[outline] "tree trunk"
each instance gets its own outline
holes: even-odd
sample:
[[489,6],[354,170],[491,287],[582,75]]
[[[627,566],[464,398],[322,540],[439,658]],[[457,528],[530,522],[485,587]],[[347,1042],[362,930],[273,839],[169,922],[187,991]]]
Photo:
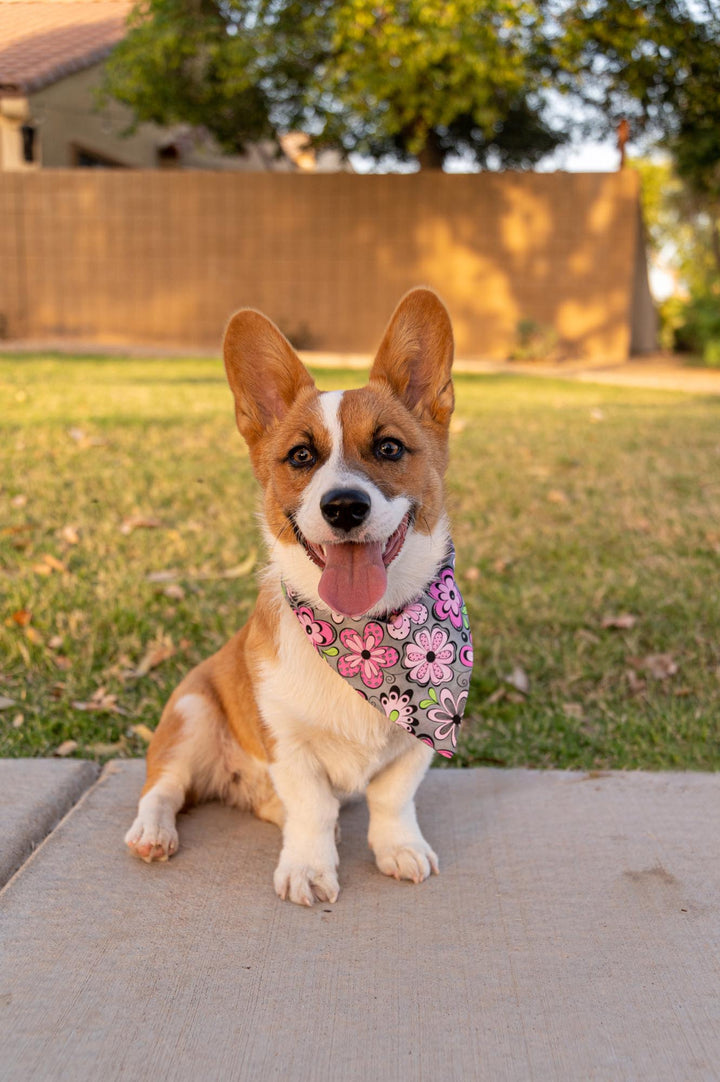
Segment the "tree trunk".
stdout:
[[437,134],[431,129],[428,133],[425,144],[418,154],[417,157],[421,170],[442,170],[445,157],[445,152],[441,145]]
[[719,209],[714,207],[710,210],[711,218],[711,243],[717,271],[720,275],[720,220],[717,215]]

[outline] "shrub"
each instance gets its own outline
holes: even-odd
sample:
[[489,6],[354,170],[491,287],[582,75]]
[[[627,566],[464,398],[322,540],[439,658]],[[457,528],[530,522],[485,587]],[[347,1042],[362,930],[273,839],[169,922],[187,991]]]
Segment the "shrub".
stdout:
[[672,328],[672,345],[677,351],[691,353],[700,357],[706,365],[720,366],[720,285],[704,293],[695,295],[675,308],[666,301],[666,311],[667,325]]
[[510,355],[510,360],[529,361],[556,359],[558,348],[558,335],[556,330],[551,326],[539,323],[532,319],[524,318],[518,321],[516,328],[516,345]]

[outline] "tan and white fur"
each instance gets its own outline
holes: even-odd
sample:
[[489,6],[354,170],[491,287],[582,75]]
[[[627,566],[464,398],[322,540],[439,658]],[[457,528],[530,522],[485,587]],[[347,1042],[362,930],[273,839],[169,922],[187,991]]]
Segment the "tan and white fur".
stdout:
[[[178,849],[177,814],[187,802],[217,799],[249,810],[282,828],[282,847],[273,882],[278,897],[309,906],[316,900],[334,902],[338,895],[337,820],[342,797],[364,791],[369,805],[369,843],[381,873],[419,883],[438,868],[438,859],[417,825],[414,796],[434,752],[365,701],[317,654],[283,595],[282,580],[328,618],[329,607],[319,594],[323,558],[334,552],[358,554],[382,549],[386,584],[367,614],[382,615],[410,603],[424,590],[442,561],[449,541],[443,489],[453,392],[451,377],[453,342],[449,315],[433,291],[417,288],[403,298],[389,323],[365,388],[320,393],[289,343],[271,321],[252,309],[241,310],[229,321],[223,352],[240,432],[248,444],[254,472],[262,488],[262,523],[270,555],[256,605],[246,625],[220,650],[189,673],[169,699],[148,750],[146,779],[136,817],[124,840],[145,861],[165,861]],[[334,525],[321,510],[329,493],[349,491],[361,496],[362,522]]]

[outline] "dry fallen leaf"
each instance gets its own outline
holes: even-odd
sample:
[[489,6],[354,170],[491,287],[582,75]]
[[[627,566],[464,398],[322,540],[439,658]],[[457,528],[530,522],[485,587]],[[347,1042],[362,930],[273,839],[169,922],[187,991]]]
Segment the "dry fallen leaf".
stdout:
[[13,508],[20,509],[26,506],[27,502],[27,496],[24,494],[19,494],[11,499],[10,503]]
[[163,588],[162,594],[168,598],[174,600],[183,600],[186,596],[185,591],[182,586],[177,583],[172,583]]
[[603,618],[601,625],[603,629],[608,629],[629,630],[633,628],[637,621],[637,617],[628,613],[622,613],[616,616],[609,615]]
[[249,573],[255,565],[257,558],[257,550],[253,548],[245,559],[239,564],[232,568],[217,572],[196,572],[191,577],[197,580],[232,579],[241,577]]
[[74,709],[87,712],[94,711],[121,714],[126,714],[126,711],[117,704],[117,695],[113,694],[108,694],[106,687],[99,687],[93,694],[89,702],[77,701],[73,701],[72,705]]
[[165,570],[149,573],[146,577],[146,581],[152,583],[160,583],[171,582],[179,577],[179,572],[173,568]]
[[14,716],[12,724],[14,729],[19,729],[23,724],[25,719],[23,713],[19,713]]
[[41,645],[43,642],[43,638],[40,632],[35,628],[31,626],[27,626],[25,629],[25,636],[33,645]]
[[464,575],[465,579],[469,582],[475,582],[479,580],[480,574],[479,568],[474,566],[470,566],[465,570]]
[[99,742],[88,745],[88,751],[95,756],[115,756],[120,752],[127,752],[127,742],[122,738],[120,741],[112,743]]
[[16,700],[10,698],[0,694],[0,710],[4,710],[16,705]]
[[161,528],[162,524],[156,517],[136,515],[125,518],[120,526],[120,532],[124,535],[130,535],[135,529],[144,528],[148,529]]
[[678,665],[670,653],[658,653],[640,657],[628,657],[628,662],[634,670],[645,672],[652,678],[658,680],[664,680],[676,675],[678,671]]
[[678,670],[678,666],[673,657],[667,653],[647,655],[643,660],[643,668],[653,679],[664,680],[677,674]]
[[31,611],[25,609],[21,609],[13,613],[11,619],[12,622],[21,627],[26,627],[30,624],[32,617]]
[[516,665],[511,673],[504,677],[504,681],[524,696],[528,695],[530,690],[530,683],[528,675],[522,667]]
[[32,543],[32,535],[33,527],[30,523],[2,528],[4,529],[0,530],[0,536],[7,536],[11,537],[11,545],[16,551],[21,551],[30,547]]
[[633,669],[629,669],[626,674],[631,694],[635,695],[642,694],[646,689],[646,681],[641,678]]
[[177,652],[170,638],[150,646],[134,671],[132,676],[139,677],[147,675],[151,670],[173,656]]
[[130,728],[131,732],[146,742],[149,743],[155,733],[149,727],[142,723],[138,723],[131,726]]
[[598,645],[602,640],[594,633],[584,628],[580,628],[575,633],[575,637],[578,642],[585,643],[591,645]]
[[560,490],[556,489],[548,490],[547,497],[548,501],[554,504],[561,505],[568,504],[569,500],[567,494]]
[[77,741],[70,739],[65,741],[64,741],[57,747],[53,753],[53,757],[65,757],[71,755],[78,747]]
[[69,524],[61,528],[57,533],[58,537],[67,544],[72,545],[77,545],[80,539],[78,527]]
[[68,436],[82,448],[96,447],[105,445],[107,441],[104,438],[96,436],[89,436],[81,429],[77,427],[72,427],[67,430]]
[[576,720],[584,720],[584,711],[581,703],[575,702],[567,702],[562,704],[563,713],[564,713],[566,717],[572,718]]
[[43,554],[39,562],[33,566],[33,571],[38,574],[45,576],[51,575],[52,571],[65,573],[69,572],[67,566],[51,554]]
[[227,579],[234,579],[244,576],[252,571],[255,565],[257,557],[256,549],[252,549],[246,558],[239,564],[220,573],[219,577]]

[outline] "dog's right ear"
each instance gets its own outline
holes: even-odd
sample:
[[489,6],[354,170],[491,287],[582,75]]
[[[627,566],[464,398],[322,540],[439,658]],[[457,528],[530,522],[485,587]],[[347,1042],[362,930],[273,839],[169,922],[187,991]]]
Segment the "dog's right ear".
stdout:
[[228,381],[234,397],[237,426],[250,448],[282,418],[303,389],[314,389],[313,381],[289,342],[272,321],[256,310],[243,308],[232,317],[226,329],[223,348],[224,360]]

